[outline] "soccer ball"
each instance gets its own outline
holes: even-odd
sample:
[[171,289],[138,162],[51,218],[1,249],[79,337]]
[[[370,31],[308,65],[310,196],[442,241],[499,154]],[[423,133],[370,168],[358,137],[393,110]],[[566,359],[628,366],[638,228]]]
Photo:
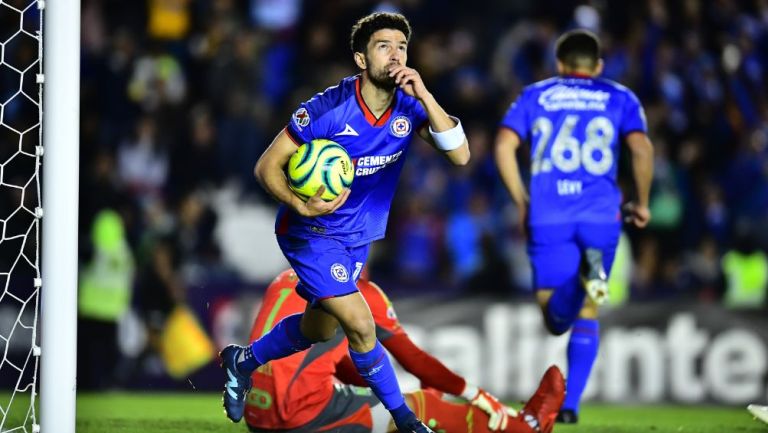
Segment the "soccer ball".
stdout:
[[329,201],[335,199],[343,190],[351,185],[354,178],[354,170],[352,162],[346,150],[340,145],[330,140],[322,139],[316,139],[301,145],[289,160],[286,171],[289,186],[304,202],[314,195],[321,186],[325,186],[325,190],[321,196],[322,200]]

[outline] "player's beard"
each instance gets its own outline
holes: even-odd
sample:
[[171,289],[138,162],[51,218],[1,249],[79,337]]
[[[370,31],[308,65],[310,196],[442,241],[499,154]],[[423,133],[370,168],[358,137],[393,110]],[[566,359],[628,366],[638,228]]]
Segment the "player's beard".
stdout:
[[394,77],[389,77],[389,65],[379,69],[369,68],[368,71],[368,77],[371,83],[376,87],[382,90],[391,91],[395,89],[396,85]]

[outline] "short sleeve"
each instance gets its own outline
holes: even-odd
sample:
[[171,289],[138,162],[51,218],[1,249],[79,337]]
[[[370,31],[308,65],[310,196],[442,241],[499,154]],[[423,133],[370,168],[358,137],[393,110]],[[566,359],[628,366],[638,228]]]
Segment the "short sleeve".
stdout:
[[625,102],[620,125],[620,133],[623,138],[633,132],[638,132],[647,133],[647,123],[644,110],[637,97],[631,91],[627,91],[627,97]]
[[315,139],[328,138],[333,130],[333,112],[323,108],[322,100],[317,96],[303,103],[294,111],[288,124],[286,130],[290,137],[299,145],[311,141]]
[[528,114],[529,110],[527,106],[528,92],[524,91],[509,107],[500,124],[500,127],[504,127],[513,130],[520,138],[520,139],[525,141],[529,140],[530,126],[531,123]]

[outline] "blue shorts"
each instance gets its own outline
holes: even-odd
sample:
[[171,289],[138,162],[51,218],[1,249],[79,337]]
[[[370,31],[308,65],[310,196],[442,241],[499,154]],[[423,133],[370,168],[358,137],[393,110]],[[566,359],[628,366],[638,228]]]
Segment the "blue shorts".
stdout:
[[568,288],[570,290],[580,288],[579,273],[583,252],[588,248],[594,248],[602,251],[604,269],[610,276],[610,271],[613,261],[620,234],[621,224],[617,223],[579,223],[531,226],[529,232],[528,251],[533,270],[533,281],[535,290]]
[[352,294],[357,291],[356,282],[367,259],[369,248],[368,244],[362,246],[348,247],[336,240],[318,237],[314,238],[300,238],[278,235],[277,240],[282,252],[298,276],[299,280],[296,290],[299,295],[315,307],[320,300]]

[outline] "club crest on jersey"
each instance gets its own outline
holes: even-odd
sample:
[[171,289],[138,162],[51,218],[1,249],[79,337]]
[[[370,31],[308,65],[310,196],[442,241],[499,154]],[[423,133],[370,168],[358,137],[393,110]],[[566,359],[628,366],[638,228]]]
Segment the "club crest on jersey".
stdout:
[[302,128],[307,126],[310,122],[310,116],[307,110],[303,107],[296,110],[292,116],[293,121],[297,127]]
[[390,125],[390,129],[392,134],[397,137],[405,137],[410,133],[411,129],[411,125],[410,121],[407,117],[403,116],[397,116],[391,121]]
[[332,277],[337,281],[343,283],[347,282],[349,279],[349,275],[347,269],[343,265],[338,263],[334,263],[331,267],[330,270]]

